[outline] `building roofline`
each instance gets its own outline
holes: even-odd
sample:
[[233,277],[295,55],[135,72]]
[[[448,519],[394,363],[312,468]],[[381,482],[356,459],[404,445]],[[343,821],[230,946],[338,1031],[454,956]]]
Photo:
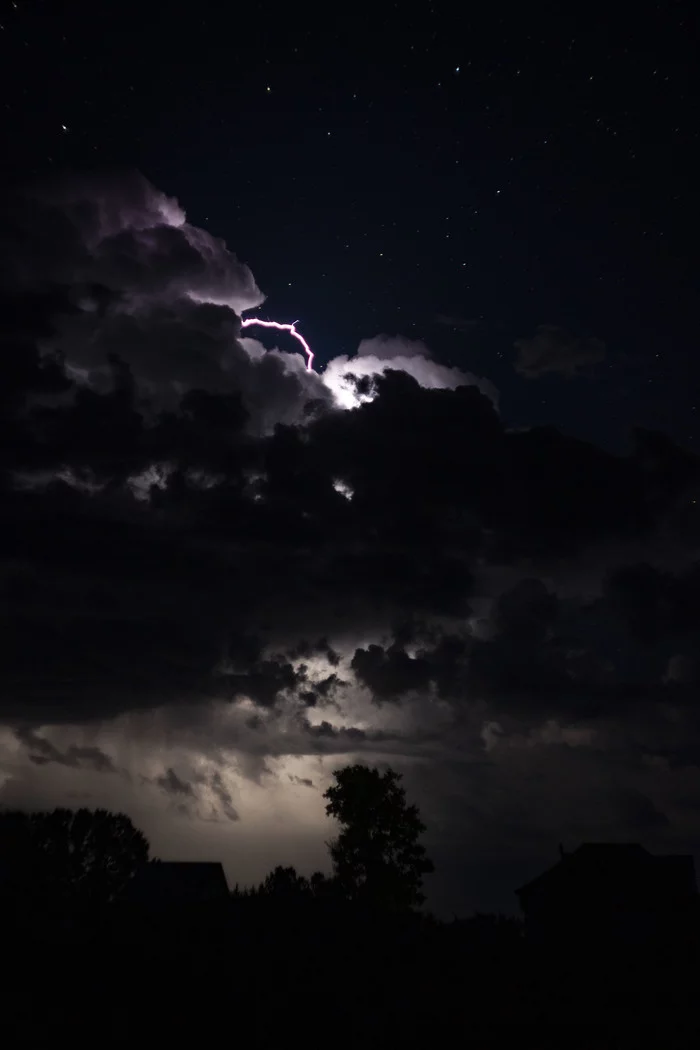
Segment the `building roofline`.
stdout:
[[692,863],[694,868],[694,857],[689,854],[665,854],[659,855],[651,854],[645,847],[638,843],[626,842],[584,842],[571,853],[562,853],[560,859],[544,871],[513,891],[517,897],[536,886],[562,867],[571,865],[571,861],[584,855],[591,855],[595,850],[602,854],[607,851],[612,855],[616,854],[622,856],[625,852],[638,854],[650,862],[663,862],[683,860]]

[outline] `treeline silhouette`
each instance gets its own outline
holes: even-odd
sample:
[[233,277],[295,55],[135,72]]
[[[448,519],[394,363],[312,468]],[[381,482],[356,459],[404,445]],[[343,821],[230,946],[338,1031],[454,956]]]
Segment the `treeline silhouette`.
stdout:
[[598,930],[594,939],[531,944],[519,919],[482,914],[446,922],[423,910],[423,879],[433,868],[419,840],[425,829],[416,806],[407,803],[399,774],[355,765],[336,770],[333,784],[325,793],[327,813],[339,823],[339,834],[330,844],[331,873],[306,876],[280,864],[257,886],[229,889],[215,878],[218,865],[178,865],[149,858],[149,842],[125,815],[87,809],[0,813],[0,917],[3,951],[10,976],[5,979],[3,1018],[8,1045],[67,1037],[74,1043],[89,1035],[98,1046],[115,1045],[139,1038],[224,1038],[250,1046],[309,1045],[357,1046],[448,1045],[472,1038],[477,1046],[496,1045],[525,1028],[536,1046],[567,1044],[590,1047],[640,1045],[655,1031],[667,1046],[697,1025],[696,986],[699,973],[697,921],[681,940],[657,937],[628,946]]

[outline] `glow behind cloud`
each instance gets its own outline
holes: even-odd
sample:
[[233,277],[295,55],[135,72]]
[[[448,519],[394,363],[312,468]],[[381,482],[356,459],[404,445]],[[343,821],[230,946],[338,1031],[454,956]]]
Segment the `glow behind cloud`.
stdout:
[[458,369],[439,364],[430,357],[428,349],[416,354],[412,341],[406,340],[405,353],[401,353],[402,340],[398,337],[391,340],[395,356],[379,356],[365,350],[375,343],[386,341],[386,337],[380,335],[374,340],[364,340],[357,355],[353,357],[342,355],[330,360],[322,375],[324,383],[331,391],[338,407],[351,410],[374,398],[370,389],[361,393],[358,389],[356,380],[382,375],[389,370],[402,371],[411,376],[425,389],[447,389],[452,390],[465,385],[476,385],[496,404],[498,399],[497,390],[491,383]]

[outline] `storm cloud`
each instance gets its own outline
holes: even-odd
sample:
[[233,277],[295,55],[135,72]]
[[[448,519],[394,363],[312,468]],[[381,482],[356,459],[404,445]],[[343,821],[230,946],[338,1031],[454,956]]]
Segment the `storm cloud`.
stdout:
[[[461,907],[493,903],[464,856],[480,856],[514,882],[561,838],[643,836],[650,847],[689,849],[697,838],[700,723],[697,713],[699,463],[664,436],[639,430],[620,456],[546,427],[509,430],[489,381],[440,365],[423,342],[375,335],[318,374],[307,372],[300,356],[241,337],[240,315],[264,299],[249,269],[220,241],[188,225],[180,205],[135,176],[37,190],[5,223],[4,243],[17,261],[1,287],[2,421],[0,518],[3,658],[0,664],[0,805],[70,804],[76,796],[128,811],[168,855],[223,856],[232,882],[260,876],[277,862],[319,867],[329,833],[320,796],[332,768],[355,757],[400,768],[425,815],[433,850],[445,873],[435,884]],[[522,369],[571,371],[595,356],[570,337],[543,345],[521,348]]]

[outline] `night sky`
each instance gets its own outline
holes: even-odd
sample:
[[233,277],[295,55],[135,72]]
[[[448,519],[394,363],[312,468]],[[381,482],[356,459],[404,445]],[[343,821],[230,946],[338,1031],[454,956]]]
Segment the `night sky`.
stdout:
[[[445,911],[514,907],[513,888],[555,860],[558,841],[634,840],[661,851],[700,851],[699,581],[700,365],[697,352],[698,18],[692,4],[534,5],[376,4],[349,10],[226,6],[5,2],[0,20],[2,446],[2,619],[0,805],[106,805],[128,811],[163,857],[224,859],[230,882],[259,879],[276,863],[324,867],[329,828],[320,798],[332,769],[353,759],[399,768],[428,825],[426,842],[437,864],[429,902]],[[240,315],[296,324],[316,354],[309,374],[292,335],[240,327]]]

